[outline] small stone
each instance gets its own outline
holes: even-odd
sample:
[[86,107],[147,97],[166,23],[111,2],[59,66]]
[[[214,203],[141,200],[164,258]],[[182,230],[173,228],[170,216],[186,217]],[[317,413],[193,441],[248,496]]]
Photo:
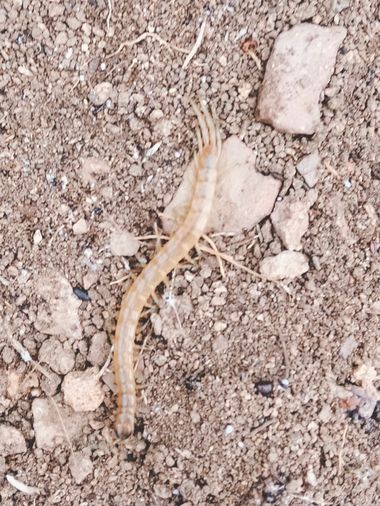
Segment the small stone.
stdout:
[[288,251],[284,251],[275,256],[264,258],[260,264],[260,271],[263,276],[268,279],[271,280],[292,279],[302,275],[309,270],[309,266],[307,258],[305,255],[299,252]]
[[15,428],[9,425],[0,424],[0,456],[6,456],[13,455],[26,452],[26,444],[25,439],[21,432]]
[[172,123],[169,119],[164,118],[157,122],[157,123],[154,127],[154,131],[161,136],[166,138],[170,136],[172,131]]
[[63,4],[61,4],[50,2],[49,5],[49,17],[56,17],[60,16],[64,13],[65,7]]
[[273,50],[266,67],[265,77],[259,95],[256,113],[258,120],[271,125],[279,131],[296,134],[313,134],[320,122],[319,99],[322,91],[328,83],[334,70],[336,55],[339,47],[346,35],[347,30],[342,26],[324,27],[307,23],[303,23],[293,27],[289,30],[280,34],[275,42]]
[[129,172],[132,176],[137,177],[142,176],[143,172],[142,166],[138,164],[132,164],[129,168]]
[[216,332],[220,332],[224,331],[227,327],[227,324],[225,322],[221,321],[216,321],[213,327]]
[[96,106],[100,106],[106,102],[113,94],[113,87],[112,83],[108,82],[102,82],[95,86],[90,92],[88,97],[91,103]]
[[122,112],[127,112],[127,109],[131,102],[131,95],[130,91],[126,90],[124,90],[119,92],[118,97],[118,108],[124,111],[120,111]]
[[41,389],[46,395],[51,397],[52,396],[56,394],[58,387],[61,383],[61,379],[59,375],[51,371],[49,371],[49,377],[42,375],[40,381],[40,385]]
[[88,475],[92,474],[93,470],[93,464],[90,458],[82,452],[78,451],[71,454],[69,460],[69,466],[71,474],[75,481],[79,485],[84,481]]
[[36,245],[38,245],[42,240],[43,239],[41,231],[38,229],[37,229],[34,234],[33,237],[33,243]]
[[90,271],[84,275],[83,278],[83,285],[84,289],[88,290],[89,288],[95,284],[98,280],[99,275],[97,273]]
[[302,248],[301,239],[308,229],[309,223],[309,215],[308,217],[309,206],[308,202],[300,200],[294,197],[288,196],[281,201],[277,203],[271,215],[271,220],[274,228],[286,248],[290,250],[301,250]]
[[167,466],[169,467],[173,467],[175,465],[175,461],[171,455],[168,455],[165,460]]
[[58,374],[62,374],[65,375],[73,369],[75,362],[75,355],[72,349],[70,348],[65,349],[57,337],[50,337],[43,342],[40,348],[38,357],[40,362],[48,364],[51,369]]
[[77,371],[67,374],[63,382],[62,388],[64,395],[64,399],[65,403],[72,407],[74,411],[79,412],[94,411],[100,406],[104,399],[104,393],[101,387],[98,376],[97,377],[98,369],[96,368],[91,368],[84,371]]
[[169,499],[172,497],[172,493],[170,489],[164,485],[162,484],[157,484],[159,483],[155,484],[153,489],[156,496],[161,498],[164,499]]
[[273,393],[273,382],[269,381],[263,381],[265,380],[261,381],[260,381],[255,384],[256,390],[257,392],[266,397],[270,397]]
[[84,218],[80,218],[73,226],[73,231],[74,235],[79,235],[88,233],[89,227],[86,220]]
[[110,248],[113,255],[120,256],[132,256],[136,254],[140,246],[139,241],[131,233],[124,231],[116,231],[112,233],[110,240]]
[[228,347],[228,340],[221,334],[214,340],[213,345],[213,351],[217,353],[219,352],[220,353],[225,351]]
[[196,424],[200,422],[201,420],[200,414],[196,411],[192,410],[190,413],[190,417],[193,423]]
[[62,32],[59,32],[55,40],[55,45],[58,46],[62,46],[67,44],[68,38],[67,33],[64,31],[60,31]]
[[311,486],[313,487],[317,486],[318,482],[318,481],[314,472],[311,468],[307,472],[306,479],[307,483]]
[[319,419],[324,423],[328,423],[331,418],[332,412],[331,407],[327,404],[325,404],[319,413]]
[[153,360],[156,365],[160,367],[164,365],[167,361],[167,357],[165,355],[161,354],[160,355],[156,355]]
[[79,21],[76,17],[69,16],[66,20],[66,22],[70,29],[74,31],[81,27],[82,23],[83,22]]
[[91,340],[90,348],[88,354],[88,359],[91,364],[97,366],[102,366],[105,362],[109,354],[110,350],[110,345],[108,341],[107,334],[104,332],[98,332],[94,334]]
[[225,426],[224,433],[226,436],[231,435],[233,434],[235,430],[233,426],[234,425],[229,424]]
[[355,336],[349,335],[344,341],[341,345],[340,349],[339,354],[343,359],[347,359],[357,347],[358,343],[354,337]]
[[373,314],[378,315],[380,315],[380,300],[373,302],[370,308],[370,312]]
[[97,179],[100,178],[100,179],[107,175],[110,171],[110,167],[108,163],[104,160],[98,158],[93,157],[89,157],[80,159],[81,163],[80,175],[85,184],[90,183],[93,187],[97,183]]
[[[216,192],[214,206],[207,227],[207,231],[215,231],[220,232],[225,231],[239,233],[246,229],[251,229],[271,212],[280,189],[281,183],[271,176],[266,176],[255,170],[255,153],[249,148],[236,136],[232,136],[223,143],[222,150],[219,161],[220,184]],[[175,228],[177,222],[183,220],[183,209],[187,209],[192,196],[193,188],[191,177],[193,173],[191,164],[186,170],[183,181],[170,204],[166,208],[163,215],[163,227],[166,232],[171,233]]]
[[241,98],[246,99],[247,99],[250,94],[252,90],[252,84],[246,81],[244,81],[239,85],[238,90],[239,94]]
[[310,188],[314,187],[317,183],[319,178],[319,174],[318,169],[321,160],[318,152],[314,152],[304,157],[297,165],[297,170],[302,176],[307,184]]

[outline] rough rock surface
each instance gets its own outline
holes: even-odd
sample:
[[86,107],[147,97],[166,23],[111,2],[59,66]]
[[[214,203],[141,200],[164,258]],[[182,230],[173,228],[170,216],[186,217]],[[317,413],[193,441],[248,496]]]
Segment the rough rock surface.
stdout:
[[89,474],[93,473],[93,464],[91,459],[82,451],[72,453],[69,459],[69,465],[70,471],[76,483],[79,484],[83,482]]
[[41,332],[52,335],[60,335],[72,338],[79,338],[82,334],[78,311],[81,301],[74,295],[72,287],[66,278],[62,276],[59,272],[51,271],[37,280],[37,290],[38,294],[42,300],[38,306],[37,318],[34,326]]
[[321,160],[318,152],[314,152],[301,159],[297,166],[297,170],[303,177],[305,181],[310,188],[314,187],[317,183],[319,178],[319,174],[318,167]]
[[320,122],[319,100],[322,91],[328,83],[334,70],[336,55],[339,47],[346,35],[347,31],[344,27],[323,27],[307,23],[294,26],[289,31],[280,33],[277,39],[267,65],[264,81],[260,92],[256,114],[258,120],[271,125],[279,131],[296,134],[305,134],[310,135],[314,133]]
[[308,212],[311,205],[305,200],[301,200],[295,197],[287,196],[281,201],[276,203],[276,205],[271,215],[271,219],[273,226],[284,245],[287,249],[297,251],[302,249],[301,239],[307,230],[309,223],[309,219]]
[[75,371],[70,373],[65,376],[62,387],[65,403],[71,406],[76,412],[93,411],[98,408],[103,401],[104,397],[104,393],[101,387],[97,373],[98,372],[97,368],[92,368],[85,371]]
[[0,427],[0,456],[6,456],[26,452],[26,444],[25,439],[22,433],[14,427],[9,425],[1,424]]
[[[237,233],[253,227],[271,212],[282,183],[271,176],[265,176],[255,170],[256,154],[235,136],[231,136],[223,144],[218,167],[219,172],[218,185],[214,201],[213,210],[207,227],[208,231]],[[164,230],[169,233],[175,228],[176,222],[180,222],[189,205],[193,189],[191,183],[192,165],[190,165],[185,173],[184,178],[172,201],[164,211],[163,224]]]
[[47,399],[37,398],[32,403],[33,426],[35,434],[36,442],[37,447],[47,450],[52,450],[57,446],[67,441],[67,436],[71,441],[80,434],[82,429],[86,422],[86,418],[81,414],[74,413],[70,408],[61,405],[56,401]]
[[303,254],[299,252],[289,251],[283,251],[277,255],[263,259],[260,264],[260,271],[263,276],[270,280],[293,279],[307,272],[309,268],[307,257]]

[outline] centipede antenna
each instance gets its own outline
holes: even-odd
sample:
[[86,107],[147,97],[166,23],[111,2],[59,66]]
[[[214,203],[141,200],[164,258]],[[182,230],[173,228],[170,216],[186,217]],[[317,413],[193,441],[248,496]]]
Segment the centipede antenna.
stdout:
[[201,133],[199,128],[197,125],[196,129],[196,133],[197,141],[199,150],[200,152],[203,148],[203,145]]
[[[208,143],[215,144],[216,140],[215,135],[215,127],[212,116],[211,116],[209,111],[203,101],[200,101],[201,110],[203,114],[207,127],[208,132],[209,134]],[[209,137],[213,137],[212,139]]]
[[201,134],[203,140],[203,144],[204,146],[209,144],[209,134],[208,125],[203,115],[197,105],[192,101],[190,101],[190,103],[192,107],[194,112],[197,117],[200,128]]

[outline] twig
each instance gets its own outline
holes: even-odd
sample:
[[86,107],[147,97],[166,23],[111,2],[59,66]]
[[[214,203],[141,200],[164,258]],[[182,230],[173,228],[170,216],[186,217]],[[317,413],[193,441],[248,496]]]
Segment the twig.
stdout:
[[207,21],[207,16],[206,16],[202,23],[198,36],[194,45],[185,60],[182,66],[182,69],[185,69],[195,55],[202,43]]
[[41,492],[39,488],[35,487],[29,486],[17,479],[13,476],[7,473],[6,477],[7,481],[14,487],[21,492],[28,495],[39,495]]
[[28,351],[22,344],[15,339],[13,338],[9,338],[9,340],[12,346],[20,355],[22,360],[27,363],[30,362],[33,366],[36,369],[47,378],[50,382],[53,381],[51,375],[37,362],[33,360]]
[[59,409],[57,404],[53,398],[54,397],[49,396],[50,400],[51,400],[56,411],[59,419],[65,436],[68,443],[70,449],[70,453],[73,453],[73,447],[67,431],[62,417]]
[[202,237],[211,247],[214,252],[215,257],[216,256],[219,266],[220,271],[223,278],[225,278],[226,277],[225,272],[220,254],[214,242],[211,238],[204,234]]
[[107,358],[103,366],[100,370],[97,375],[96,375],[98,379],[101,378],[105,371],[108,367],[111,361],[112,356],[114,348],[114,345],[112,344]]
[[[234,260],[230,255],[225,254],[221,252],[218,252],[220,258],[246,272],[252,274],[252,275],[261,279],[265,280],[267,278],[265,278],[255,271]],[[211,254],[215,256],[215,253],[213,249],[207,246],[200,244],[199,249],[204,252]]]
[[283,352],[284,359],[285,365],[285,378],[288,379],[289,379],[290,369],[290,362],[286,344],[285,339],[281,332],[279,333],[279,337],[281,344]]
[[106,21],[107,27],[107,33],[109,33],[110,27],[110,21],[112,14],[112,0],[108,0],[108,12]]
[[256,434],[266,428],[273,424],[275,422],[272,420],[267,420],[267,421],[255,428],[251,431],[251,435]]
[[342,471],[343,465],[343,450],[345,443],[347,433],[348,429],[348,424],[346,424],[343,432],[341,448],[338,455],[338,476],[340,476]]
[[149,37],[154,39],[158,41],[159,43],[164,45],[170,49],[186,54],[190,51],[180,48],[169,43],[163,39],[155,33],[145,32],[135,39],[130,41],[124,41],[114,53],[107,55],[107,59],[115,56],[121,52],[125,47],[131,47],[145,40]]

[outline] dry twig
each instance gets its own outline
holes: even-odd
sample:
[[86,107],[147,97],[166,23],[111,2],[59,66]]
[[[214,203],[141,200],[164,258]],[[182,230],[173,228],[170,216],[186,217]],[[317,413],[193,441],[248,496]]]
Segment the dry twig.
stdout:
[[206,16],[202,23],[200,30],[197,37],[196,41],[193,46],[185,60],[182,66],[182,69],[185,69],[189,64],[192,59],[195,55],[202,43],[205,30],[206,26],[207,16]]

